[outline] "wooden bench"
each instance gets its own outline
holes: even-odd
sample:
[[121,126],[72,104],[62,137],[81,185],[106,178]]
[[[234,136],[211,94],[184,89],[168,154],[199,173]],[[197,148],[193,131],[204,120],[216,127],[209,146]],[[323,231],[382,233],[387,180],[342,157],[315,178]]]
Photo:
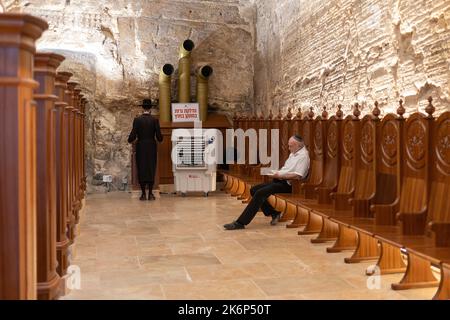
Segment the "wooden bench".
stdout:
[[[306,138],[311,158],[311,167],[309,180],[302,183],[294,182],[292,194],[276,194],[271,201],[277,209],[284,208],[284,220],[294,219],[287,227],[306,226],[298,234],[319,234],[311,242],[335,241],[327,252],[353,251],[352,255],[344,260],[348,263],[375,260],[377,265],[365,271],[369,275],[373,274],[404,273],[403,279],[391,287],[396,290],[422,287],[437,286],[438,282],[432,273],[431,266],[439,268],[441,277],[436,299],[449,298],[450,252],[450,204],[445,195],[450,194],[450,139],[449,112],[445,112],[437,119],[433,120],[434,109],[430,98],[426,115],[418,113],[412,114],[406,121],[403,117],[404,109],[401,101],[396,114],[388,114],[380,122],[378,105],[371,114],[360,120],[357,105],[352,116],[348,116],[343,120],[339,109],[336,115],[327,120],[322,117],[301,119],[286,117],[283,121],[279,115],[272,126],[281,130],[280,141],[284,140],[296,130]],[[238,178],[248,181],[250,173],[246,172]],[[253,179],[259,182],[263,179],[255,174]],[[286,152],[280,145],[282,157],[286,157]],[[300,123],[293,125],[294,119]]]

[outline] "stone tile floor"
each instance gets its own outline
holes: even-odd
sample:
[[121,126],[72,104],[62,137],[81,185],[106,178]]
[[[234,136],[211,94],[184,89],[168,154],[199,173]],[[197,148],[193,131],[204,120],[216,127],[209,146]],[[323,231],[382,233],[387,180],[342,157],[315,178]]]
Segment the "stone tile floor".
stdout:
[[437,288],[396,291],[390,290],[390,284],[401,279],[401,274],[369,278],[365,275],[365,268],[374,263],[345,264],[343,259],[351,253],[327,254],[325,250],[329,244],[310,244],[311,236],[297,236],[298,229],[285,229],[286,222],[270,227],[269,219],[259,213],[246,230],[225,231],[221,225],[233,221],[246,205],[222,192],[212,192],[208,198],[195,194],[190,194],[184,198],[174,195],[163,195],[155,201],[138,201],[139,193],[118,192],[114,193],[88,195],[80,224],[80,233],[76,240],[75,256],[72,263],[80,268],[81,289],[72,291],[61,299],[431,299]]

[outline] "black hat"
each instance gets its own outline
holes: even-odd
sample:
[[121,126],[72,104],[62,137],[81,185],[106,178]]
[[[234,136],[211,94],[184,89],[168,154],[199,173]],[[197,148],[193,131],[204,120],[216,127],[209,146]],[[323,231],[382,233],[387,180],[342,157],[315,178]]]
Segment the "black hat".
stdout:
[[143,100],[142,104],[139,104],[139,106],[141,106],[145,109],[150,109],[152,107],[152,103],[151,99],[143,99]]

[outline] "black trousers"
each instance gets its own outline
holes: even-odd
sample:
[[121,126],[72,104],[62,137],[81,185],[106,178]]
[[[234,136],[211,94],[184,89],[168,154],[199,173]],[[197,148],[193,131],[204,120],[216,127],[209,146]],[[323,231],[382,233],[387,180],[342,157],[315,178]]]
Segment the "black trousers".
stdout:
[[281,180],[275,179],[269,183],[265,183],[257,185],[251,188],[250,192],[252,196],[251,200],[240,216],[237,220],[240,224],[246,225],[250,223],[260,208],[266,216],[273,216],[279,213],[268,203],[267,199],[272,195],[278,193],[289,193],[292,191],[292,187],[288,184],[286,180]]
[[154,182],[140,182],[140,186],[141,188],[142,194],[145,194],[146,192],[146,186],[148,186],[149,190],[149,194],[152,194],[152,190],[153,188]]

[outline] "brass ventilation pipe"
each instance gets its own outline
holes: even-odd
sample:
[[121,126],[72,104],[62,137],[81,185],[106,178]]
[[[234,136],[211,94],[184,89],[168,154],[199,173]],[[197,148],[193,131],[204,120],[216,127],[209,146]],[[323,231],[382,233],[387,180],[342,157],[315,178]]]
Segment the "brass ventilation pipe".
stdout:
[[208,79],[213,72],[213,68],[208,65],[203,65],[197,69],[197,83],[196,87],[197,95],[197,101],[199,104],[200,121],[207,121],[208,111]]
[[171,122],[171,76],[174,71],[173,65],[169,64],[165,64],[162,68],[159,75],[159,110],[160,118],[159,118],[161,122]]
[[181,46],[179,56],[179,67],[178,74],[179,78],[178,89],[178,102],[185,103],[190,101],[190,76],[191,56],[191,52],[195,46],[192,40],[186,39]]

